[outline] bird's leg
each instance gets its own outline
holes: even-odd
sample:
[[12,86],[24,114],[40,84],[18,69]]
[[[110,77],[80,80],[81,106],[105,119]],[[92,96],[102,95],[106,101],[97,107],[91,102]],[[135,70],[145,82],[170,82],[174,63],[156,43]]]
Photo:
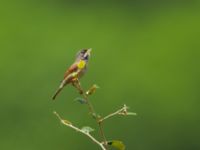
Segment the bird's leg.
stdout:
[[76,80],[75,78],[72,82],[72,85],[78,90],[81,95],[84,93],[82,89],[79,81],[77,77]]

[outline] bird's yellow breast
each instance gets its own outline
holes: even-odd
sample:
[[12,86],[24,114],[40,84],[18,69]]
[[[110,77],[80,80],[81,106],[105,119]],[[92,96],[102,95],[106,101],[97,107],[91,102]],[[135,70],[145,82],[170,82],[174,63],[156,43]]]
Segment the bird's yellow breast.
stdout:
[[81,59],[77,65],[79,69],[83,69],[85,67],[86,63],[86,62],[82,60]]

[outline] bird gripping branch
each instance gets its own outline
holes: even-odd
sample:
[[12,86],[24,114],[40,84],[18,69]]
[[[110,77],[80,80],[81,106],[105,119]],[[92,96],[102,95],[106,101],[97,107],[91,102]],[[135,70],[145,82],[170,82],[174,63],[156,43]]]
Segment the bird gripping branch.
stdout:
[[92,49],[90,48],[88,49],[83,49],[78,52],[76,56],[75,62],[67,69],[64,75],[64,78],[61,83],[59,87],[56,91],[52,98],[54,101],[57,96],[62,90],[65,86],[71,83],[72,84],[78,79],[80,79],[85,73],[87,69],[88,61],[90,57],[90,54]]

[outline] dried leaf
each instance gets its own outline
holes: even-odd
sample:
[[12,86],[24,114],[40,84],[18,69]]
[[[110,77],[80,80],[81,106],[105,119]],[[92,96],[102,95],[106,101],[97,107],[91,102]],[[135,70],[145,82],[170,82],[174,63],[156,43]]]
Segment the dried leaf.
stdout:
[[82,104],[87,104],[87,101],[85,99],[81,98],[76,98],[75,101],[77,101]]
[[136,116],[137,114],[138,113],[130,112],[122,112],[124,111],[120,112],[117,114],[127,116],[128,115],[132,115]]
[[113,141],[109,141],[108,144],[109,145],[113,146],[114,147],[119,150],[125,150],[125,146],[122,141],[114,140]]
[[99,88],[95,83],[86,93],[86,95],[91,95],[95,92],[97,88]]
[[127,115],[135,115],[133,116],[137,115],[137,113],[131,112],[127,112]]
[[83,126],[81,130],[86,133],[89,133],[95,130],[91,128],[92,127],[86,126],[84,128]]
[[72,123],[70,121],[66,120],[61,120],[66,124],[71,125]]

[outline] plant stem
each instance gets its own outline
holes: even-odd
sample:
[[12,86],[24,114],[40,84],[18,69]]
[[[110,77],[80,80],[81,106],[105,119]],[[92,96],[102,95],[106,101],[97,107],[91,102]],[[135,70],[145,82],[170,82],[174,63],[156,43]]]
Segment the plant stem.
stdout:
[[100,119],[99,122],[102,122],[107,119],[116,115],[136,115],[136,113],[129,112],[127,111],[128,107],[124,104],[124,106],[118,110]]
[[77,127],[73,125],[70,123],[66,123],[65,120],[63,120],[57,112],[54,112],[54,113],[58,118],[61,122],[63,124],[75,130],[76,131],[81,133],[87,136],[95,143],[100,146],[102,150],[106,150],[106,149],[103,144],[104,143],[102,143],[97,140],[89,133],[85,132]]
[[[99,122],[100,119],[97,115],[94,109],[92,104],[89,100],[87,95],[83,92],[83,96],[87,102],[88,106],[90,110],[90,114],[91,113],[93,117],[95,117],[97,123],[99,127],[99,131],[101,136],[103,140],[104,145],[106,146],[107,141],[103,130],[102,122]],[[107,147],[106,148],[107,150]]]
[[119,114],[123,109],[124,111],[124,108],[122,108],[118,110],[117,111],[106,116],[100,119],[99,121],[102,122],[107,119],[114,116]]
[[76,82],[73,83],[73,87],[74,85],[78,90],[80,93],[84,98],[85,99],[89,109],[90,114],[91,112],[92,117],[94,117],[99,127],[99,131],[101,136],[103,140],[103,144],[107,147],[105,148],[108,149],[107,146],[107,142],[103,129],[102,122],[98,121],[102,119],[98,117],[91,102],[89,101],[88,97],[85,93],[80,84],[79,80],[77,78]]

